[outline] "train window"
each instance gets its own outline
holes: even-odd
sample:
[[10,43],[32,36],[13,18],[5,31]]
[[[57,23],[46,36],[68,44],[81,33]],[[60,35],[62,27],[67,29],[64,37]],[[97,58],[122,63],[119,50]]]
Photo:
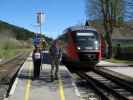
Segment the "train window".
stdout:
[[87,37],[89,39],[98,39],[98,35],[97,32],[77,32],[76,36],[77,34],[77,37]]
[[85,49],[98,49],[99,47],[99,42],[98,33],[96,32],[91,31],[89,32],[77,32],[76,37],[76,43],[78,47]]

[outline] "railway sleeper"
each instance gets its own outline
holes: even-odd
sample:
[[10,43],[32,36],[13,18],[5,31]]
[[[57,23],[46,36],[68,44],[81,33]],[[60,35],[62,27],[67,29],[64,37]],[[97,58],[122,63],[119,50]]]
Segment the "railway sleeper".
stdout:
[[[110,97],[113,96],[113,98],[117,98],[119,100],[120,99],[120,100],[128,100],[127,97],[125,97],[125,96],[118,93],[117,91],[115,91],[111,88],[98,81],[100,82],[92,77],[86,74],[84,74],[84,78],[87,77],[87,79],[88,79],[93,82],[94,84],[96,84],[97,87],[99,88],[99,90],[102,89],[102,91],[107,93],[106,95],[109,95],[110,94]],[[110,93],[108,94],[108,93]],[[110,100],[110,99],[109,99]]]
[[132,86],[133,83],[130,82],[125,79],[119,78],[121,77],[116,76],[113,74],[107,72],[103,69],[97,69],[99,70],[94,70],[94,72],[99,74],[103,76],[104,77],[105,77],[110,80],[120,85],[120,86],[124,86],[122,87],[129,91],[133,93],[133,84]]

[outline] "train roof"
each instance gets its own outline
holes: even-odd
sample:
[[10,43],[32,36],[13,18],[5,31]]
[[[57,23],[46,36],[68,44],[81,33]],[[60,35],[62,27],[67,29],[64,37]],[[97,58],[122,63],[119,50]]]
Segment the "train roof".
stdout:
[[73,31],[85,30],[89,30],[96,31],[96,29],[89,26],[72,26],[68,28],[63,31],[63,33],[65,33]]

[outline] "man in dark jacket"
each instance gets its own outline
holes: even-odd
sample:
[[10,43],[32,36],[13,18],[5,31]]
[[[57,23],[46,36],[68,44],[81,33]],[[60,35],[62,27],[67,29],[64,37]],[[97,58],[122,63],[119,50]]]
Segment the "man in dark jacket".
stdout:
[[53,43],[50,48],[49,50],[51,61],[51,75],[53,78],[53,73],[55,67],[55,78],[58,79],[59,66],[61,57],[61,50],[60,49],[56,47],[56,43]]

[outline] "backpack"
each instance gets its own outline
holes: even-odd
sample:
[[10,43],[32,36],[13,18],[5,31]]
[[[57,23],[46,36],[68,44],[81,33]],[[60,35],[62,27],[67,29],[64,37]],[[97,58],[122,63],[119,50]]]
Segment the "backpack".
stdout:
[[56,46],[51,46],[50,49],[50,54],[53,56],[58,56],[58,48],[57,50]]

